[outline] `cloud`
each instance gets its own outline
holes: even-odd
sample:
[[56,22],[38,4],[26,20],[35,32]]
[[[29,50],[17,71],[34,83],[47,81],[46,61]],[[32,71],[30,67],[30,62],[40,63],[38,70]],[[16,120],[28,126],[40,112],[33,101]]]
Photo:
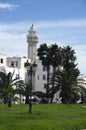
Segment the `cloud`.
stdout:
[[86,19],[70,19],[72,20],[67,20],[53,21],[24,21],[13,23],[8,24],[4,23],[0,23],[0,30],[23,30],[27,29],[25,30],[29,29],[29,28],[33,22],[33,24],[34,24],[37,30],[44,29],[48,29],[46,30],[51,29],[49,30],[53,29],[55,31],[57,29],[63,30],[61,29],[65,28],[67,29],[70,28],[68,29],[74,28],[72,29],[77,28],[78,29],[79,28],[83,28],[81,29],[86,28]]
[[15,5],[7,3],[0,3],[0,9],[5,10],[10,10],[11,11],[16,8],[20,6],[16,5]]
[[26,34],[19,34],[17,33],[18,34],[4,32],[2,33],[0,33],[0,52],[3,53],[4,53],[8,56],[16,56],[18,54],[20,56],[27,56],[27,48],[26,50],[27,46],[26,39]]
[[[23,35],[21,34],[25,33],[27,34],[30,27],[33,22],[35,26],[39,35],[40,39],[41,42],[52,41],[56,42],[57,41],[65,43],[68,43],[75,44],[83,42],[84,44],[86,41],[86,37],[85,39],[86,33],[86,19],[78,19],[76,20],[70,20],[58,21],[60,22],[56,21],[34,21],[36,22],[32,21],[25,21],[13,23],[8,24],[4,23],[0,23],[0,32],[2,33],[6,33],[10,35],[12,35],[12,34],[16,36],[19,34],[19,35]],[[1,38],[2,34],[0,37]]]
[[9,23],[0,23],[0,31],[4,31],[9,32],[9,31],[16,32],[14,31],[18,32],[27,31],[30,27],[32,23],[33,22],[26,21],[24,21],[22,22]]
[[37,27],[42,28],[50,28],[63,27],[84,27],[85,26],[86,28],[86,19],[69,19],[71,20],[67,20],[53,21],[40,21],[36,23]]

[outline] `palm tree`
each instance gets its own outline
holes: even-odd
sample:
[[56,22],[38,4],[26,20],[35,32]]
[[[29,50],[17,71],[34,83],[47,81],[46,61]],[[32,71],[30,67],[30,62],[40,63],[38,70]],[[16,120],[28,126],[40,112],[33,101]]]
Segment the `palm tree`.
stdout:
[[3,101],[5,105],[9,100],[10,104],[7,105],[11,105],[11,99],[13,95],[14,97],[15,91],[15,90],[13,86],[14,86],[19,82],[19,78],[15,78],[13,79],[14,72],[12,73],[10,72],[7,74],[3,72],[0,72],[0,86],[2,91]]
[[68,71],[70,67],[70,63],[73,62],[77,61],[76,60],[75,51],[69,46],[65,46],[67,47],[63,47],[62,52],[62,62],[63,68],[67,70]]
[[59,70],[56,72],[56,76],[54,77],[57,79],[55,79],[57,83],[57,89],[59,86],[60,91],[61,89],[60,97],[62,97],[62,103],[66,104],[69,103],[73,103],[77,100],[75,100],[76,98],[74,97],[79,97],[79,91],[81,91],[79,84],[78,86],[77,78],[79,75],[79,71],[77,67],[76,69],[76,65],[72,63],[70,63],[71,65],[69,66],[71,66],[68,70],[62,69],[64,70]]
[[24,97],[25,95],[26,100],[25,98],[25,104],[28,104],[29,102],[30,93],[32,92],[32,88],[30,84],[31,83],[24,83],[26,84],[23,83],[22,85],[18,85],[16,91],[17,89],[17,93],[20,94],[21,93]]
[[77,78],[79,75],[79,71],[77,67],[76,69],[77,64],[75,64],[76,57],[75,55],[75,51],[73,50],[72,49],[70,46],[67,46],[63,48],[62,51],[62,62],[63,70],[57,71],[57,76],[56,74],[57,82],[57,86],[59,85],[61,89],[61,93],[60,95],[62,98],[62,103],[70,103],[72,98],[70,97],[73,97],[77,89]]
[[47,100],[49,100],[49,85],[50,71],[51,59],[49,51],[50,51],[50,50],[46,43],[45,43],[41,45],[40,46],[38,49],[38,54],[36,55],[38,55],[40,60],[42,61],[42,65],[44,65],[47,69],[47,81],[46,94]]
[[56,92],[55,83],[55,73],[57,68],[58,70],[61,65],[62,59],[61,47],[57,47],[59,46],[56,44],[52,44],[50,47],[50,55],[52,63],[51,64],[53,68],[53,70],[51,78],[51,83],[52,87],[50,88],[51,94],[50,93],[51,97],[51,103],[52,103],[54,95],[57,91]]

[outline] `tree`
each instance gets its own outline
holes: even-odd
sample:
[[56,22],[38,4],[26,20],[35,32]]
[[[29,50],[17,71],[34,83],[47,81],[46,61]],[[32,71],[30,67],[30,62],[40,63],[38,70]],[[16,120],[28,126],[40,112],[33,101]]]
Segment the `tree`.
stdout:
[[68,46],[66,47],[63,48],[62,56],[63,54],[62,61],[63,68],[62,70],[58,70],[56,75],[57,85],[58,86],[60,87],[61,91],[60,95],[62,98],[62,103],[70,103],[74,101],[75,95],[78,95],[79,87],[77,81],[77,79],[80,73],[77,67],[77,64],[75,64],[76,56],[75,57],[75,53],[74,49],[73,51],[71,47]]
[[[6,74],[7,73],[1,72],[0,73],[0,86],[2,91],[2,95],[4,104],[8,103],[7,102],[10,103],[10,104],[7,105],[11,106],[11,102],[11,98],[14,96],[15,92],[15,90],[13,86],[15,86],[19,81],[20,83],[19,78],[13,78],[14,74],[14,72],[12,73],[10,72]],[[10,102],[8,102],[8,101],[9,101]]]
[[[75,87],[77,86],[77,78],[79,75],[79,71],[77,67],[77,64],[75,64],[76,59],[75,52],[70,46],[67,46],[62,48],[55,44],[50,46],[49,48],[46,44],[42,44],[38,50],[38,53],[39,59],[43,62],[41,63],[47,67],[47,97],[48,99],[51,98],[51,103],[52,101],[54,96],[57,91],[60,90],[61,92],[60,96],[62,97],[62,103],[67,103],[76,102],[75,97],[78,98],[78,91],[79,87]],[[52,64],[53,70],[52,74],[51,76],[51,80],[50,77],[50,67]],[[49,80],[50,78],[50,82]]]
[[17,89],[17,93],[20,94],[21,93],[24,97],[25,95],[26,100],[25,98],[25,104],[29,104],[29,101],[30,93],[32,90],[31,85],[30,87],[30,83],[24,83],[26,84],[23,83],[22,85],[18,85]]
[[63,47],[62,50],[62,65],[64,69],[68,71],[70,69],[70,65],[72,64],[69,64],[73,62],[73,64],[76,60],[75,51],[69,46],[65,46],[67,47]]
[[56,44],[52,44],[50,47],[50,52],[51,62],[52,60],[51,64],[53,68],[53,71],[51,77],[51,81],[50,79],[52,87],[50,89],[51,103],[52,103],[54,95],[57,91],[56,92],[55,79],[55,73],[58,68],[59,70],[59,66],[60,67],[62,62],[62,58],[61,47],[57,47],[59,46]]
[[[73,103],[75,99],[75,95],[76,95],[80,94],[78,93],[79,91],[79,87],[77,81],[77,76],[79,73],[80,72],[76,69],[77,70],[71,70],[67,72],[66,70],[61,70],[63,71],[59,70],[57,73],[56,77],[57,83],[57,87],[58,85],[61,91],[60,96],[61,98],[62,96],[62,103],[66,104],[69,103]],[[75,74],[76,73],[78,74]]]
[[44,65],[47,69],[47,81],[46,94],[47,100],[49,100],[49,82],[50,72],[51,58],[49,54],[51,54],[49,52],[50,50],[46,43],[45,43],[41,45],[40,46],[37,51],[38,51],[38,54],[36,55],[38,55],[40,60],[42,61],[42,65]]

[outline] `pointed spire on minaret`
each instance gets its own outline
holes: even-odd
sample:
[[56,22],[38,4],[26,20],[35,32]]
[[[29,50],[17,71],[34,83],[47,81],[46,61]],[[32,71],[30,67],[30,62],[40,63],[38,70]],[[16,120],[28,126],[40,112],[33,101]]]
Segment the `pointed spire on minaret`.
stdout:
[[34,30],[34,26],[33,23],[30,29],[30,30]]

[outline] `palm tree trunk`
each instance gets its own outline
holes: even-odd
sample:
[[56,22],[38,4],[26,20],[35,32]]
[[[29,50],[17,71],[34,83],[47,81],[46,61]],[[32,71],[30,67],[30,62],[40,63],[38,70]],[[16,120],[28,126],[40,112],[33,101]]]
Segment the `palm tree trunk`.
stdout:
[[22,94],[20,92],[20,105],[22,102]]
[[47,103],[49,103],[49,82],[50,70],[50,66],[47,66],[47,84],[46,91]]
[[8,98],[8,107],[11,107],[12,106],[11,95],[11,93]]
[[3,101],[4,104],[7,104],[7,98],[4,98]]
[[[53,91],[55,84],[54,86],[55,82],[55,75],[56,67],[53,66],[53,71],[52,84],[52,91]],[[54,102],[53,101],[54,95],[55,94],[51,95],[51,99],[50,103]]]
[[26,97],[25,102],[25,104],[29,104],[29,97]]
[[63,88],[62,91],[62,103],[65,104],[69,104],[69,101],[68,90]]

